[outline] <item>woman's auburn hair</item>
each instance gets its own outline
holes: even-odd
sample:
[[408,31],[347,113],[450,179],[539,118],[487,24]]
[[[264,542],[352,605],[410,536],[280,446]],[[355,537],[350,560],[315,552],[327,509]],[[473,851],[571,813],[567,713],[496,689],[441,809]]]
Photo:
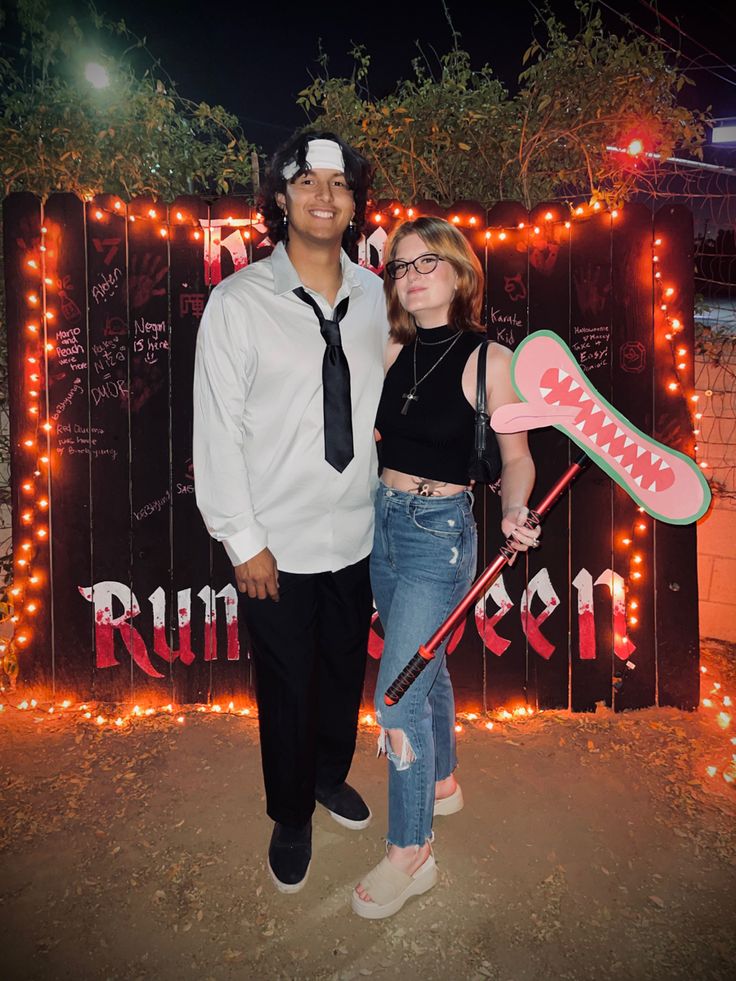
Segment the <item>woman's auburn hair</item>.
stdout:
[[425,244],[428,252],[434,252],[451,263],[458,276],[456,290],[448,309],[448,325],[460,331],[486,331],[480,322],[484,290],[484,277],[481,264],[462,233],[446,220],[435,217],[421,217],[403,223],[395,227],[389,235],[384,252],[384,287],[391,338],[401,344],[411,343],[416,335],[416,323],[413,316],[405,310],[399,299],[395,281],[385,271],[385,266],[394,259],[400,242],[409,234],[417,234]]

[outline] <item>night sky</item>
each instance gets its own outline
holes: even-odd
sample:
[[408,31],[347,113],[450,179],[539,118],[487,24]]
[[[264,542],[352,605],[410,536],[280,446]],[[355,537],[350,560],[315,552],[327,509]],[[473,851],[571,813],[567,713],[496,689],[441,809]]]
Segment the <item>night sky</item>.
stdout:
[[[239,117],[248,138],[270,152],[307,119],[295,102],[298,91],[309,83],[309,71],[316,72],[319,42],[330,58],[331,75],[349,74],[353,63],[347,54],[353,42],[364,44],[373,58],[369,79],[372,94],[380,97],[392,89],[398,78],[411,76],[411,61],[422,51],[433,68],[438,65],[438,56],[452,48],[452,38],[441,0],[411,0],[373,4],[314,2],[294,6],[280,2],[215,4],[194,0],[171,2],[164,0],[97,0],[98,10],[114,19],[123,18],[133,32],[147,38],[149,48],[161,61],[185,97],[223,105]],[[535,6],[528,0],[512,0],[471,4],[458,0],[447,0],[460,45],[470,52],[475,69],[487,63],[513,93],[523,54],[534,34]],[[659,10],[725,61],[731,60],[736,32],[736,8],[718,0],[661,0]],[[702,70],[691,72],[698,88],[686,91],[686,98],[704,106],[712,103],[715,116],[736,115],[736,71],[720,67],[725,82]],[[603,12],[608,29],[623,34],[624,24],[612,9],[629,15],[642,29],[655,32],[656,20],[646,0],[614,0]],[[662,38],[701,65],[716,66],[718,60],[662,22]],[[579,18],[570,0],[552,0],[554,11],[572,27]],[[52,6],[76,13],[84,11],[84,4],[76,1]]]

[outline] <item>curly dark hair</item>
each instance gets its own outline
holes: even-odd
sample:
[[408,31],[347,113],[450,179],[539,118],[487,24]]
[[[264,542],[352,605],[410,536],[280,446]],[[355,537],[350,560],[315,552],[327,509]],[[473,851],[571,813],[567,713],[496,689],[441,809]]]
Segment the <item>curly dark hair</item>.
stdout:
[[308,170],[306,159],[309,140],[333,140],[341,149],[344,161],[347,184],[354,194],[355,214],[352,228],[348,227],[343,235],[342,246],[348,252],[358,240],[364,224],[368,194],[372,177],[372,168],[365,157],[333,133],[326,131],[304,131],[283,145],[273,156],[261,186],[257,206],[268,228],[269,237],[274,244],[288,237],[288,227],[283,224],[283,213],[276,201],[276,193],[285,194],[287,182],[281,173],[288,162],[295,161],[299,167],[298,172],[291,178],[291,182]]

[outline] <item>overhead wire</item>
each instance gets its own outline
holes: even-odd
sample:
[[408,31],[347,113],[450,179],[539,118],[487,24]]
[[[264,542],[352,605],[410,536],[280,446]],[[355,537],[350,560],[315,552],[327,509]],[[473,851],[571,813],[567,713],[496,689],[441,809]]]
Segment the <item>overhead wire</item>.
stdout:
[[734,72],[733,66],[729,65],[724,59],[701,42],[685,31],[676,23],[670,19],[667,15],[662,13],[647,0],[639,0],[640,4],[655,14],[658,20],[662,21],[675,30],[683,37],[699,47],[718,61],[722,66]]
[[[695,69],[707,71],[715,77],[730,85],[736,86],[736,80],[724,76],[710,68],[698,65],[696,59],[689,56],[680,49],[676,48],[659,35],[651,32],[633,20],[629,14],[623,13],[604,0],[599,0],[600,5],[608,10],[629,26],[645,35],[659,45],[667,49],[679,58],[683,58],[689,63],[685,67],[686,72]],[[720,56],[714,55],[721,61]]]

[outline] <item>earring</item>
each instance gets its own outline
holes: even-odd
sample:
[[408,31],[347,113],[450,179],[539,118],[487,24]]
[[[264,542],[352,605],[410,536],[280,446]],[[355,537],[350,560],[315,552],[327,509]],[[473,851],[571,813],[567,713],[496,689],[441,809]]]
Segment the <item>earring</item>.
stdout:
[[353,221],[354,216],[350,219],[349,226],[348,226],[350,231],[353,232],[355,231],[356,227],[354,220]]
[[288,226],[288,217],[286,212],[284,210],[282,220],[282,225],[285,230]]

